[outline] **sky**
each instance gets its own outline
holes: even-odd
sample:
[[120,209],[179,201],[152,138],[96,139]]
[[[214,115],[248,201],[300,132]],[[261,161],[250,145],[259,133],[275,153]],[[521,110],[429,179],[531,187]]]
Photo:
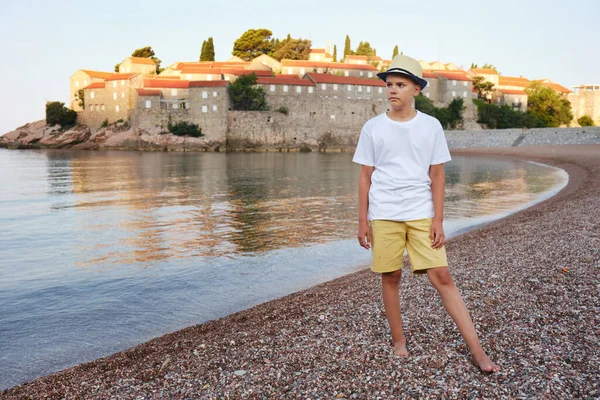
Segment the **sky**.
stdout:
[[600,84],[600,52],[598,46],[600,35],[600,0],[547,0],[463,1],[431,0],[419,2],[401,0],[372,2],[350,0],[342,2],[279,0],[235,1],[231,0],[207,1],[104,0],[100,2],[67,0],[41,1],[19,0],[0,0],[0,55],[0,74],[3,78],[0,106],[0,135],[27,123],[44,118],[45,101],[69,102],[69,77],[79,69],[110,71],[136,48],[152,46],[163,67],[178,61],[197,61],[203,40],[213,36],[217,61],[230,59],[234,41],[249,29],[267,28],[273,32],[273,37],[284,39],[289,32],[293,38],[311,39],[313,48],[324,48],[329,40],[338,47],[338,57],[342,54],[346,35],[350,36],[353,50],[362,41],[368,41],[381,57],[389,59],[396,44],[404,54],[420,60],[450,62],[468,69],[472,62],[479,64],[492,63],[504,76],[523,76],[530,79],[550,79],[567,87],[582,84]]

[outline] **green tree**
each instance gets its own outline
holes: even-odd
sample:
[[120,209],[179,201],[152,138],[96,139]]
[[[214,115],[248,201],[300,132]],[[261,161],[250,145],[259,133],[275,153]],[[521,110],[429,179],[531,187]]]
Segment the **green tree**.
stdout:
[[117,72],[118,74],[119,70],[120,63],[117,63],[114,67],[114,72]]
[[272,32],[267,29],[250,29],[243,34],[235,41],[232,53],[233,55],[241,58],[246,61],[249,61],[263,54],[269,54],[272,52],[275,42],[271,40]]
[[359,55],[369,56],[370,57],[375,55],[375,51],[371,46],[369,42],[360,42],[359,45],[354,53],[354,54]]
[[544,127],[543,123],[539,119],[529,112],[524,113],[507,105],[496,106],[481,100],[473,100],[478,109],[478,118],[477,122],[485,125],[489,129],[529,128]]
[[191,123],[184,121],[178,122],[174,124],[169,120],[168,125],[169,132],[177,136],[203,137],[204,135],[201,129],[198,124]]
[[202,45],[200,54],[199,59],[199,61],[207,61],[205,60],[206,54],[206,40],[204,40]]
[[539,119],[545,127],[558,127],[562,125],[569,125],[573,117],[570,101],[562,97],[554,90],[543,85],[539,82],[533,82],[529,88],[525,89],[528,95],[528,112]]
[[396,45],[393,50],[392,57],[392,59],[399,54],[399,50],[398,45]]
[[482,66],[482,69],[490,69],[496,71],[498,74],[498,69],[494,65],[490,63],[487,63]]
[[333,62],[337,62],[337,49],[336,45],[334,45],[333,56]]
[[206,48],[206,57],[207,61],[215,61],[215,51],[214,47],[213,38],[211,37],[209,37],[207,41]]
[[583,116],[577,120],[578,124],[583,127],[586,126],[595,126],[594,120],[589,116],[587,115],[585,115]]
[[346,57],[348,55],[352,55],[353,53],[353,51],[351,49],[351,43],[349,35],[346,35],[344,51],[344,57]]
[[312,43],[310,40],[302,39],[294,39],[288,34],[286,38],[280,42],[275,42],[274,47],[278,47],[275,51],[269,54],[273,58],[279,61],[283,59],[302,60],[308,60]]
[[134,50],[134,51],[131,55],[132,57],[149,58],[153,60],[155,62],[156,66],[156,74],[160,73],[161,71],[165,69],[160,68],[161,60],[156,57],[155,54],[154,50],[153,50],[150,45],[145,47],[141,48]]
[[52,126],[59,124],[62,128],[67,127],[75,125],[77,117],[77,113],[74,111],[65,107],[64,108],[64,103],[56,101],[46,103],[46,121],[47,125]]
[[489,95],[491,95],[493,91],[494,86],[493,82],[485,81],[485,77],[479,75],[472,78],[473,86],[478,92],[478,98],[483,99],[488,99]]
[[259,111],[269,110],[265,97],[265,91],[261,86],[257,86],[257,78],[254,72],[247,75],[242,75],[228,86],[228,92],[232,101],[234,110]]
[[478,68],[478,64],[474,63],[471,63],[470,69],[473,69]]
[[424,113],[432,116],[438,119],[444,128],[450,128],[454,129],[459,123],[463,121],[463,116],[464,104],[462,98],[456,98],[450,103],[448,107],[439,108],[434,106],[433,101],[428,98],[421,93],[415,97],[415,108]]

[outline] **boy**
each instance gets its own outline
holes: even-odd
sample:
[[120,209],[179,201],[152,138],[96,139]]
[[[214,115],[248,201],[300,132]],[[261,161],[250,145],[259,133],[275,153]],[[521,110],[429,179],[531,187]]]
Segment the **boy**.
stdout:
[[443,210],[445,177],[443,163],[451,160],[441,124],[438,120],[413,108],[413,100],[427,84],[422,75],[422,68],[416,60],[400,54],[393,59],[388,71],[377,74],[387,85],[386,93],[391,110],[368,121],[363,127],[353,160],[361,165],[359,184],[359,222],[358,239],[361,246],[367,249],[373,248],[371,270],[381,274],[384,308],[391,331],[395,354],[401,357],[408,357],[400,312],[399,289],[403,254],[406,246],[413,273],[426,273],[430,281],[440,294],[445,308],[456,324],[471,352],[471,361],[483,371],[489,373],[498,371],[500,367],[491,361],[482,348],[470,316],[448,270],[444,245],[446,242],[443,229]]

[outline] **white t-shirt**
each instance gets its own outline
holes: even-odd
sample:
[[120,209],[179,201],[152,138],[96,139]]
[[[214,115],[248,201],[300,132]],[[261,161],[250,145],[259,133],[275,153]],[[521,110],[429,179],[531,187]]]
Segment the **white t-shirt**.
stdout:
[[404,122],[394,121],[384,113],[372,118],[363,126],[354,156],[353,161],[362,165],[375,167],[371,180],[369,195],[368,220],[384,220],[407,221],[434,217],[434,212],[429,173],[430,165],[440,164],[451,160],[443,129],[439,121],[435,118],[417,111],[417,115],[411,120]]

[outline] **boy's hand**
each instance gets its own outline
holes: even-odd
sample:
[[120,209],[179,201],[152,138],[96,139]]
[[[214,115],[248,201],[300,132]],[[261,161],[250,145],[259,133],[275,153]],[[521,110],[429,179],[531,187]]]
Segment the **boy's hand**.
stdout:
[[366,249],[370,249],[371,239],[371,231],[368,222],[359,222],[358,237],[359,244]]
[[437,249],[441,248],[446,242],[445,235],[443,229],[443,224],[441,220],[433,220],[430,230],[430,239],[431,237],[432,248]]

